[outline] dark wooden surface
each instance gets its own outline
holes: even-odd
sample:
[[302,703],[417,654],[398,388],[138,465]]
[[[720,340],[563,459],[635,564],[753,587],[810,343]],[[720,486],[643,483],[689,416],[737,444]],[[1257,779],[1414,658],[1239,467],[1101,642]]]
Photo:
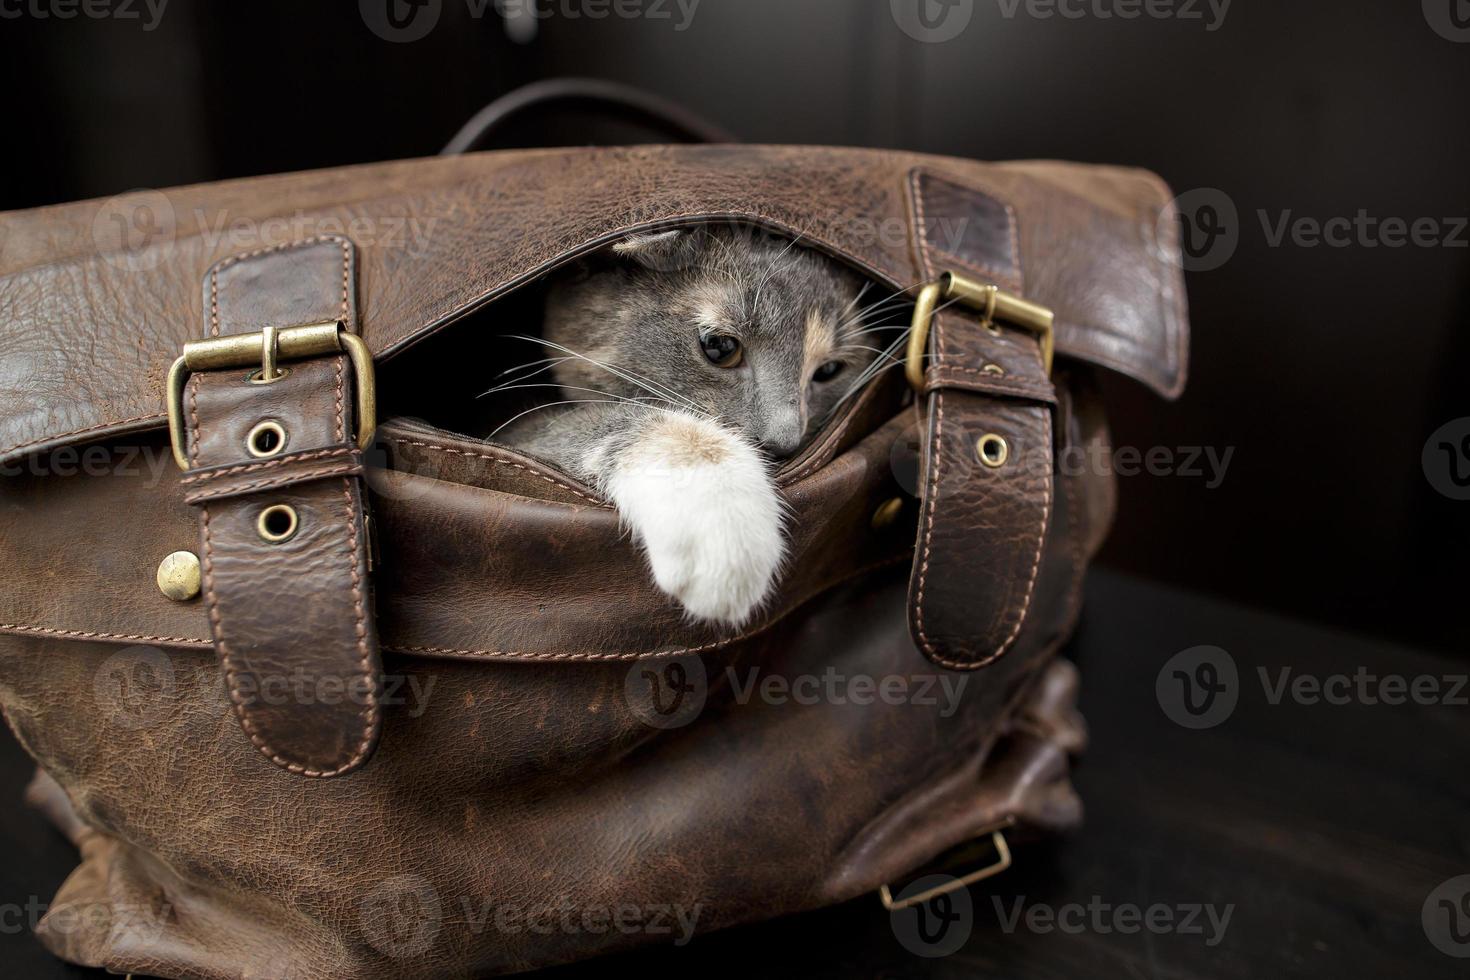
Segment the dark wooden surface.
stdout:
[[[1429,893],[1447,879],[1470,872],[1470,786],[1466,780],[1470,706],[1445,704],[1296,703],[1289,695],[1273,705],[1257,669],[1276,682],[1281,668],[1316,677],[1347,674],[1451,677],[1465,670],[1455,662],[1270,616],[1112,574],[1093,575],[1084,620],[1070,654],[1083,669],[1083,704],[1093,743],[1074,777],[1088,810],[1086,826],[1072,838],[1017,848],[1015,868],[972,889],[968,940],[956,953],[934,959],[917,956],[897,940],[892,922],[873,897],[821,912],[697,939],[683,949],[660,948],[549,974],[567,980],[622,967],[659,975],[862,977],[1172,978],[1466,976],[1470,959],[1454,959],[1431,944],[1420,916]],[[33,978],[102,976],[53,961],[21,925],[27,906],[47,902],[75,862],[68,844],[17,801],[30,765],[8,735],[0,746],[0,816],[7,845],[0,878],[0,975]],[[1200,644],[1226,649],[1239,669],[1239,701],[1231,717],[1213,728],[1191,731],[1172,722],[1160,707],[1154,683],[1169,657]],[[1193,905],[1231,908],[1229,923],[1211,946],[1213,928],[1202,912],[1203,934],[1119,930],[1118,907],[1168,905],[1180,917]],[[1107,906],[1111,911],[1068,920],[1072,931],[1004,928],[996,906],[1008,913],[1022,907]]]

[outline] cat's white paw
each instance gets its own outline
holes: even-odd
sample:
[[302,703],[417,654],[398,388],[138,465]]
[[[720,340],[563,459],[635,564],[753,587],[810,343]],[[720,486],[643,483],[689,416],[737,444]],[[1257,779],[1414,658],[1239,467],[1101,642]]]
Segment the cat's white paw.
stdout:
[[700,418],[670,413],[641,431],[632,445],[623,450],[605,478],[605,489],[647,555],[656,584],[696,618],[738,626],[745,622],[768,594],[783,557],[782,505],[761,455],[738,435]]

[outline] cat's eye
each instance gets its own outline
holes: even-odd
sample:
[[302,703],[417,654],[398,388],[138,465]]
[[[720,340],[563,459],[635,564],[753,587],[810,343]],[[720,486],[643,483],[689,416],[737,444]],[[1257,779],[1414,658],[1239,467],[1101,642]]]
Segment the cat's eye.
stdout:
[[737,338],[726,335],[710,335],[701,339],[702,350],[707,359],[716,366],[724,368],[732,368],[740,365],[743,355],[742,346]]
[[834,360],[824,363],[814,372],[813,379],[818,382],[823,382],[828,381],[840,374],[845,366],[843,362]]

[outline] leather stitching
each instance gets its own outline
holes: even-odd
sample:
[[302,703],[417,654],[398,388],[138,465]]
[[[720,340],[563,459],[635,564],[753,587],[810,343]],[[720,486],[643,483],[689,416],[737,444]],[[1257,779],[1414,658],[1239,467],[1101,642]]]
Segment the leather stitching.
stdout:
[[124,426],[135,422],[148,421],[155,421],[165,418],[162,414],[153,413],[115,421],[111,421],[81,428],[57,435],[49,435],[12,446],[0,452],[0,457],[5,457],[45,443],[62,440],[90,432]]
[[99,631],[87,631],[15,624],[0,623],[0,631],[28,634],[33,633],[54,636],[91,639],[118,640],[164,643],[180,643],[210,645],[209,640],[192,637],[179,637],[133,634],[122,634]]
[[274,488],[288,487],[336,476],[356,476],[362,472],[362,464],[355,462],[343,462],[325,467],[315,468],[236,485],[230,484],[216,488],[207,488],[186,496],[185,503],[196,504],[206,501],[223,499]]
[[[617,651],[605,653],[580,652],[562,653],[531,651],[516,651],[412,645],[385,644],[383,648],[389,652],[403,654],[418,653],[456,657],[504,659],[522,661],[582,661],[587,662],[626,661],[700,653],[722,648],[757,636],[781,621],[792,612],[814,598],[849,581],[888,566],[909,560],[910,556],[905,552],[864,565],[819,587],[795,601],[778,615],[743,633],[696,646],[662,650],[640,651]],[[157,642],[187,644],[209,649],[211,640],[189,637],[163,637],[68,630],[0,623],[0,631],[19,633],[36,633],[76,638]]]
[[363,761],[371,747],[380,722],[380,709],[378,701],[379,678],[375,674],[372,664],[372,653],[368,641],[367,616],[360,565],[360,545],[357,515],[350,478],[343,478],[344,511],[349,531],[348,559],[351,564],[352,589],[356,619],[355,627],[359,656],[360,674],[367,682],[368,698],[360,716],[363,720],[362,739],[348,762],[332,772],[317,775],[328,776],[353,768]]
[[218,309],[218,273],[244,260],[279,251],[325,242],[335,242],[343,249],[344,257],[343,296],[340,315],[345,319],[348,311],[348,281],[350,269],[350,245],[346,239],[337,235],[320,235],[257,248],[253,250],[228,257],[215,264],[210,270],[211,284],[211,335],[219,336]]
[[936,662],[943,662],[926,633],[923,621],[925,587],[930,555],[930,548],[937,501],[937,492],[942,444],[940,441],[943,421],[943,393],[936,393],[933,397],[935,408],[935,432],[930,441],[930,451],[931,485],[925,501],[926,524],[922,542],[920,571],[914,609],[916,630],[922,648],[926,655]]
[[285,456],[263,462],[233,466],[222,469],[201,471],[182,477],[179,482],[186,485],[204,482],[228,476],[239,475],[292,464],[300,461],[350,456],[357,451],[352,446],[325,450],[320,450]]
[[391,437],[393,442],[400,445],[407,445],[434,450],[465,457],[480,459],[526,472],[541,479],[599,507],[609,507],[610,505],[586,494],[565,483],[557,480],[521,463],[508,459],[483,453],[472,452],[442,445],[399,437]]

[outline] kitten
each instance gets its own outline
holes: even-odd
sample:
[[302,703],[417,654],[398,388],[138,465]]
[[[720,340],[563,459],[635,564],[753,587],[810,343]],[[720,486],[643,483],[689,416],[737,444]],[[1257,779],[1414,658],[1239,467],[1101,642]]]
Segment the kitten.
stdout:
[[773,483],[772,464],[796,453],[843,398],[870,374],[878,351],[864,340],[864,315],[882,304],[859,310],[864,281],[816,251],[724,227],[631,236],[557,281],[549,291],[542,340],[553,355],[501,387],[514,387],[547,369],[566,402],[532,410],[503,427],[493,438],[553,463],[600,490],[613,504],[650,561],[654,581],[693,617],[739,627],[767,596],[783,558],[783,504]]

